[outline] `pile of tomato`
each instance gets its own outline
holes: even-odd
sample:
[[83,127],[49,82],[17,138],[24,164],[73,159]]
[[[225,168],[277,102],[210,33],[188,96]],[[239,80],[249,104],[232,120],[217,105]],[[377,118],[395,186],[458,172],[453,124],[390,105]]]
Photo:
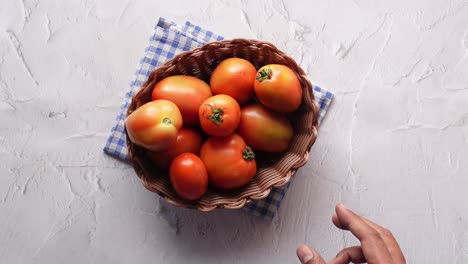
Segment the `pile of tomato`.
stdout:
[[276,64],[266,65],[257,70],[249,61],[239,58],[229,58],[224,60],[214,69],[208,84],[202,80],[192,76],[182,75],[170,76],[158,82],[152,90],[152,100],[138,108],[126,118],[126,127],[129,138],[135,144],[145,148],[155,165],[163,169],[168,169],[171,183],[178,196],[186,200],[197,200],[205,194],[209,185],[220,190],[231,190],[244,186],[255,176],[257,168],[254,151],[278,153],[286,150],[293,136],[293,127],[284,114],[298,110],[302,100],[302,87],[296,75],[288,66]]

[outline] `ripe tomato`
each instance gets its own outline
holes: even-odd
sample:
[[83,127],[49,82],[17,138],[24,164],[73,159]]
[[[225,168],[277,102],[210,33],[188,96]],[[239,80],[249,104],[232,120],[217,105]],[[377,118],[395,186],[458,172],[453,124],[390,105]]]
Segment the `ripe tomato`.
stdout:
[[236,100],[230,96],[226,95],[216,95],[209,98],[202,103],[199,109],[199,117],[201,125],[203,131],[210,135],[215,136],[223,137],[228,135],[234,132],[238,125],[240,120],[240,107]]
[[166,150],[160,151],[149,151],[150,158],[158,167],[163,168],[168,168],[172,160],[177,156],[181,154],[186,152],[191,153],[198,155],[203,141],[201,135],[196,130],[188,128],[183,128],[178,132],[176,142],[170,146]]
[[272,64],[264,66],[258,70],[254,84],[255,93],[260,102],[269,108],[281,112],[295,112],[299,107],[302,100],[302,87],[295,73],[287,66],[276,64]]
[[225,190],[238,188],[246,184],[255,176],[256,170],[256,166],[255,155],[249,146],[248,147],[242,137],[236,134],[232,134],[226,137],[210,137],[202,146],[200,153],[200,158],[204,163],[208,172],[209,182],[214,187]]
[[232,97],[240,104],[248,102],[252,97],[254,92],[253,89],[256,73],[257,72],[254,66],[247,60],[240,58],[229,58],[224,60],[216,67],[211,76],[210,83],[211,88],[214,94],[226,94]]
[[183,153],[176,157],[172,162],[170,168],[170,180],[173,187],[180,198],[188,200],[196,200],[202,197],[206,193],[208,185],[208,177],[206,168],[201,159],[196,155],[192,153]]
[[260,104],[251,104],[242,108],[241,113],[241,120],[238,127],[237,132],[245,141],[250,146],[258,150],[270,152],[281,152],[287,149],[291,140],[293,137],[293,128],[288,119],[282,114],[266,108],[266,107]]
[[208,84],[196,77],[183,75],[178,75],[165,78],[157,83],[152,92],[152,100],[163,99],[169,100],[173,102],[178,106],[183,118],[184,124],[189,125],[199,125],[198,110],[203,101],[212,96],[212,92]]
[[125,124],[127,133],[131,141],[137,145],[144,147],[151,150],[158,151],[166,149],[176,141],[177,135],[182,126],[183,122],[181,114],[178,108],[173,102],[166,100],[155,100],[147,103],[141,106],[131,113],[126,119]]

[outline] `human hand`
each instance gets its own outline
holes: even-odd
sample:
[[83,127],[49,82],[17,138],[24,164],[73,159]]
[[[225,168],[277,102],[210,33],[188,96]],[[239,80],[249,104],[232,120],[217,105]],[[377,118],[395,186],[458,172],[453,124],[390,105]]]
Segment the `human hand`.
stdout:
[[[336,213],[332,218],[333,224],[340,229],[350,231],[354,236],[360,240],[361,245],[346,248],[339,252],[333,259],[327,263],[331,264],[366,263],[372,264],[376,263],[395,264],[402,264],[406,263],[405,258],[397,242],[390,231],[361,216],[357,215],[342,204],[338,204],[335,209]],[[303,264],[326,264],[324,260],[316,250],[307,245],[300,245],[297,250],[297,256]]]

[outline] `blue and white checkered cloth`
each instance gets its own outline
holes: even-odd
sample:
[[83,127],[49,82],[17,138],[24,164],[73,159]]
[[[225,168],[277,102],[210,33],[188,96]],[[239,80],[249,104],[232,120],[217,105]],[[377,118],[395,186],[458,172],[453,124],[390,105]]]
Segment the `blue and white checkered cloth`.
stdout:
[[[145,50],[145,56],[141,59],[139,68],[136,72],[134,81],[132,81],[123,103],[120,108],[120,112],[116,119],[116,123],[112,129],[110,135],[104,148],[104,152],[125,161],[128,161],[127,156],[126,137],[124,129],[124,123],[127,109],[132,97],[146,80],[154,68],[161,65],[182,51],[190,50],[203,45],[208,42],[222,40],[222,37],[191,23],[187,21],[184,26],[179,27],[174,23],[160,18],[151,37],[149,46]],[[275,215],[286,192],[290,183],[280,188],[274,188],[266,199],[253,201],[247,204],[244,209],[255,215],[271,218]],[[324,118],[327,109],[331,102],[333,94],[317,86],[313,86],[313,91],[320,108],[319,115],[319,122]]]

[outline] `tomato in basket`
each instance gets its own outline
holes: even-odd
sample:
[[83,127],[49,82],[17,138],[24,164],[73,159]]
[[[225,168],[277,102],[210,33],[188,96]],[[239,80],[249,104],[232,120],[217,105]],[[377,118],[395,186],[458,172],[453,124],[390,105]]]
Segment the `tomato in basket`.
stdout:
[[202,103],[199,109],[199,117],[201,126],[204,132],[212,136],[224,137],[229,135],[234,132],[238,125],[240,121],[240,107],[236,100],[231,97],[227,95],[222,94],[220,95],[216,95],[209,98]]
[[239,104],[243,104],[249,101],[253,97],[254,91],[253,89],[255,78],[257,71],[252,63],[247,60],[240,58],[229,58],[222,61],[214,70],[210,79],[210,85],[214,94],[226,94],[234,98]]
[[200,157],[206,167],[208,174],[209,183],[216,188],[227,190],[238,188],[248,183],[256,174],[256,164],[255,155],[251,148],[247,146],[242,137],[235,133],[225,137],[210,137],[202,146],[200,153]]
[[185,127],[178,131],[176,142],[163,151],[150,151],[149,155],[154,164],[161,168],[168,168],[174,158],[179,155],[186,152],[191,153],[198,155],[203,141],[201,134],[197,130]]
[[208,178],[207,171],[203,162],[198,156],[192,153],[182,153],[173,160],[170,167],[170,180],[173,187],[178,196],[186,200],[196,200],[202,197],[206,193],[208,186]]
[[167,77],[158,82],[153,89],[152,94],[152,100],[163,99],[169,100],[175,103],[178,107],[182,115],[184,124],[187,125],[199,125],[198,110],[203,101],[212,96],[212,92],[210,86],[202,80],[192,76],[184,75],[176,75]]
[[254,84],[254,88],[255,94],[260,102],[267,107],[279,112],[293,112],[298,109],[302,101],[302,89],[301,84],[295,73],[288,67],[280,64],[270,64],[262,67],[258,70]]
[[166,100],[156,100],[147,103],[141,106],[134,111],[126,118],[125,123],[127,133],[131,141],[135,144],[151,150],[158,151],[165,150],[171,145],[176,142],[178,131],[182,128],[183,122],[181,114],[178,108],[173,102]]
[[293,137],[293,128],[291,124],[284,114],[271,110],[260,104],[251,104],[241,108],[241,120],[237,129],[237,133],[244,139],[247,144],[257,150],[269,152],[280,152],[285,151],[288,147],[290,142]]

